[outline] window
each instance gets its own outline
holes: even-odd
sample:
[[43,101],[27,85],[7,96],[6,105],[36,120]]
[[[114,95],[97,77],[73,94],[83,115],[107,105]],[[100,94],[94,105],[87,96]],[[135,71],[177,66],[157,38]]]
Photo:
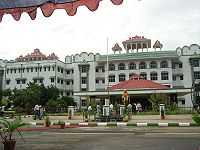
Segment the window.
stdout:
[[144,80],[147,80],[147,74],[145,73],[140,73],[140,77]]
[[16,80],[17,84],[20,84],[20,80]]
[[111,71],[115,70],[115,65],[113,64],[109,64],[109,70]]
[[87,71],[87,66],[82,66],[81,68],[81,72],[84,73],[88,72]]
[[73,79],[71,82],[72,86],[73,84]]
[[99,72],[99,70],[100,69],[96,68],[96,72]]
[[129,66],[129,70],[135,70],[136,68],[136,64],[134,63],[130,63]]
[[10,73],[12,74],[13,69],[10,69]]
[[55,69],[55,67],[53,65],[52,68],[53,72]]
[[168,77],[168,72],[161,72],[161,80],[169,80]]
[[174,82],[175,80],[176,82],[176,76],[174,75],[172,77]]
[[200,79],[200,71],[196,71],[198,72],[194,72],[194,79]]
[[27,72],[29,72],[29,68],[27,68]]
[[6,80],[6,84],[9,85],[10,84],[10,80]]
[[176,69],[176,64],[174,63],[172,63],[172,69]]
[[54,78],[50,78],[52,84],[54,82]]
[[103,79],[102,81],[103,85],[105,83],[105,79]]
[[48,70],[49,72],[51,67],[49,65]]
[[150,68],[157,68],[157,63],[154,61],[153,60],[150,64]]
[[21,72],[21,68],[19,68],[18,71],[19,74]]
[[150,76],[151,80],[158,80],[158,77],[156,72],[152,72],[151,74],[150,72]]
[[22,84],[26,84],[26,80],[24,79],[22,79]]
[[129,80],[134,74],[134,73],[130,73],[129,76]]
[[97,78],[96,80],[96,84],[99,84],[99,80]]
[[35,69],[35,72],[39,71],[38,70],[37,66]]
[[25,69],[26,68],[22,68],[22,72],[24,73]]
[[81,88],[81,91],[87,91],[86,88]]
[[16,69],[14,69],[14,73],[16,73]]
[[63,80],[61,78],[61,84],[63,84]]
[[118,66],[118,70],[125,70],[125,64],[124,63],[120,63]]
[[46,67],[44,67],[44,71],[46,72]]
[[61,68],[61,73],[63,73],[63,68]]
[[60,68],[58,66],[57,71],[60,72]]
[[7,75],[9,73],[9,69],[7,69]]
[[183,67],[181,62],[179,65],[179,68],[182,68]]
[[115,82],[115,75],[110,75],[109,78],[109,82]]
[[102,72],[105,72],[105,68],[103,66],[102,68]]
[[126,76],[124,75],[126,74],[120,74],[119,77],[119,82],[124,81],[125,81]]
[[83,106],[87,106],[87,104],[86,100],[81,100],[82,107]]
[[72,75],[74,72],[74,70],[72,70]]
[[166,61],[162,61],[160,64],[160,68],[168,68],[168,62]]
[[57,83],[60,83],[60,79],[57,79]]
[[66,92],[66,95],[69,96],[70,96],[70,92]]
[[42,67],[39,68],[40,72],[42,71]]
[[185,100],[181,100],[182,105],[185,105]]
[[66,81],[66,85],[70,85],[70,81]]
[[87,82],[87,78],[86,77],[82,77],[81,80],[81,81],[82,84],[86,84]]
[[31,72],[33,72],[33,68],[31,68]]
[[36,83],[37,83],[37,79],[33,79],[33,82]]
[[192,63],[193,67],[199,67],[199,60],[193,60]]
[[180,75],[180,80],[183,80],[184,79],[183,75]]
[[66,74],[70,74],[70,70],[66,70]]
[[146,63],[145,62],[141,62],[139,65],[139,69],[146,69]]

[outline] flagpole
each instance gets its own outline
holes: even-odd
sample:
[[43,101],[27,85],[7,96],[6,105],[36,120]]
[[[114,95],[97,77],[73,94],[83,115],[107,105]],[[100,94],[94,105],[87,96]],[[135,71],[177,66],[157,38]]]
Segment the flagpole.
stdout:
[[109,39],[107,36],[106,44],[107,42],[106,46],[107,44],[107,60],[106,58],[107,66],[107,94],[109,103],[110,103],[110,99],[109,90],[109,62],[108,49],[109,49],[108,46],[109,48],[108,42],[109,44]]

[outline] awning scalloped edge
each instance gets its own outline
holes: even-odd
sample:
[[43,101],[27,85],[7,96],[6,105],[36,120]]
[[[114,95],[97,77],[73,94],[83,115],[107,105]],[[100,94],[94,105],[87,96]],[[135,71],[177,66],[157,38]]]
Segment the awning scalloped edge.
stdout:
[[[90,11],[94,11],[98,9],[99,3],[103,0],[81,0],[77,1],[68,3],[59,4],[51,3],[51,2],[43,4],[39,6],[30,7],[18,8],[0,9],[0,22],[1,22],[4,15],[5,14],[11,14],[16,21],[20,20],[22,12],[23,13],[28,13],[28,14],[33,21],[36,17],[37,13],[37,8],[41,7],[39,8],[41,9],[44,16],[47,17],[51,16],[53,14],[54,10],[59,9],[65,9],[65,10],[69,16],[73,16],[76,14],[78,6],[86,6]],[[123,0],[110,0],[114,5],[118,5],[122,4]]]

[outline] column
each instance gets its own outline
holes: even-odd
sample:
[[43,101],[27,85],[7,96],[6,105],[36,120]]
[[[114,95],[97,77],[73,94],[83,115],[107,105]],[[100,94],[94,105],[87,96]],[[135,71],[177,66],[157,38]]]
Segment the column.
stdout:
[[142,53],[143,51],[143,43],[141,43]]
[[148,42],[146,42],[146,43],[147,53],[148,51]]
[[126,53],[128,53],[128,44],[125,45],[126,49]]
[[133,45],[131,43],[131,52],[133,52]]
[[138,54],[138,43],[136,43],[136,48]]

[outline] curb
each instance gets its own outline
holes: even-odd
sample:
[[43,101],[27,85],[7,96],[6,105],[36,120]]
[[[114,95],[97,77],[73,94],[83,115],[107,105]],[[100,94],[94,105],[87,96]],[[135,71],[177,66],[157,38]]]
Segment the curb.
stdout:
[[[75,123],[65,122],[65,127],[195,127],[200,126],[200,125],[199,125],[195,123],[183,122],[177,123],[173,122],[167,123],[160,123],[162,122],[156,123],[148,123],[140,122],[136,123],[120,122],[83,122]],[[46,125],[44,123],[30,122],[30,125],[37,126],[42,126]],[[58,125],[58,123],[51,123],[52,126]]]

